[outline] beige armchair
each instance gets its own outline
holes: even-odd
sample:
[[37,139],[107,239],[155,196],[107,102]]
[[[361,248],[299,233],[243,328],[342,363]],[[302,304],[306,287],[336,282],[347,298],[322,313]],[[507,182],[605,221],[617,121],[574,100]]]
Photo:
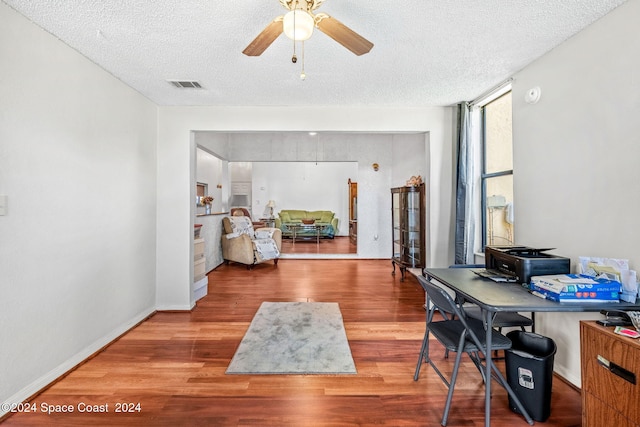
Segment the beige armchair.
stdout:
[[[240,208],[231,208],[230,212],[232,217],[233,216],[246,216],[250,218],[251,218],[251,216],[247,208],[238,207]],[[254,230],[262,227],[266,227],[266,225],[264,221],[253,221],[252,219],[252,223]]]
[[254,230],[250,218],[245,216],[223,217],[223,233],[221,239],[223,260],[227,264],[232,261],[246,265],[247,269],[251,269],[254,265],[271,260],[277,265],[282,243],[282,235],[280,229],[263,227]]

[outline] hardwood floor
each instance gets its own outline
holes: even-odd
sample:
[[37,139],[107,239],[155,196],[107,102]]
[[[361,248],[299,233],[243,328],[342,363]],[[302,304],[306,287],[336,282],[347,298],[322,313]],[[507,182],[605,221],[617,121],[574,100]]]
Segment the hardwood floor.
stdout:
[[351,254],[355,255],[357,252],[357,245],[350,242],[350,238],[347,236],[337,236],[333,239],[321,239],[319,244],[312,240],[306,240],[298,241],[294,244],[290,238],[284,238],[282,241],[282,253],[287,255],[308,254]]
[[[190,313],[158,312],[33,399],[37,412],[16,414],[5,419],[5,426],[74,425],[132,425],[299,426],[438,426],[443,412],[446,389],[429,365],[423,366],[419,382],[412,381],[424,328],[423,291],[410,273],[404,282],[391,275],[392,267],[388,260],[305,260],[281,259],[276,268],[272,263],[260,264],[250,271],[239,265],[222,265],[209,274],[209,293]],[[225,371],[256,310],[262,301],[316,301],[339,302],[358,375],[225,375]],[[461,369],[450,414],[449,426],[479,426],[484,424],[484,388],[478,372],[467,358]],[[553,385],[552,414],[544,426],[579,426],[581,422],[580,393],[555,377]],[[492,401],[492,426],[527,425],[523,418],[509,411],[506,394],[499,386],[495,386]],[[42,405],[71,405],[75,412],[44,414]],[[432,348],[440,367],[453,364],[453,358],[445,360],[440,345],[433,341]],[[80,412],[84,405],[108,405],[108,413]],[[121,403],[131,403],[132,413],[114,412]]]

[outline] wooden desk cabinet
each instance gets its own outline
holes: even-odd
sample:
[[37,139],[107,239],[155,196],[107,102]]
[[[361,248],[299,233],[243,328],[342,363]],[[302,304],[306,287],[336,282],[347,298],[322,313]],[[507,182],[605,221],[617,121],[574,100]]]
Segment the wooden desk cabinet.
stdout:
[[[632,339],[615,334],[612,327],[604,327],[592,321],[582,321],[580,325],[581,343],[582,409],[583,416],[582,425],[586,427],[599,427],[606,426],[627,427],[640,425],[640,342],[636,339]],[[635,377],[637,385],[615,373],[618,367],[629,372],[628,376]],[[610,364],[608,369],[605,365],[608,360]]]

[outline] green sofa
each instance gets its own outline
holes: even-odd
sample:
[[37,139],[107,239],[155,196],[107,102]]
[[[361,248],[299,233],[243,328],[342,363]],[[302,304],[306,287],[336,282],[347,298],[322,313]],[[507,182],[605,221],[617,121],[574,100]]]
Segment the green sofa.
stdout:
[[[297,224],[302,223],[302,219],[315,219],[315,224],[327,225],[321,230],[321,237],[326,238],[333,238],[338,229],[338,218],[336,218],[334,212],[323,210],[317,211],[295,210],[281,210],[275,220],[275,227],[281,229],[283,237],[291,237],[293,232],[286,226],[289,224]],[[310,230],[297,234],[302,236],[307,235],[315,235],[314,231]]]

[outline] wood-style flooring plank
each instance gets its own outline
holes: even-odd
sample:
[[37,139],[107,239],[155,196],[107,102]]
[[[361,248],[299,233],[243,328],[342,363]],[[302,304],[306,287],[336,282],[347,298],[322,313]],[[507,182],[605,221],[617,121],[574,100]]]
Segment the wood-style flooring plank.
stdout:
[[321,239],[319,244],[314,240],[296,240],[295,245],[290,238],[283,238],[282,243],[282,253],[287,255],[310,254],[357,254],[357,245],[352,243],[351,242],[349,236],[337,236],[332,239]]
[[[303,260],[281,259],[277,267],[268,262],[249,270],[239,265],[222,265],[209,274],[209,292],[191,312],[158,312],[31,400],[39,410],[34,413],[20,413],[4,418],[3,426],[110,426],[259,426],[438,426],[440,421],[447,389],[428,365],[422,367],[419,382],[412,379],[424,330],[424,295],[417,281],[409,274],[404,282],[391,275],[392,267],[388,260]],[[339,303],[357,371],[356,375],[226,375],[225,370],[262,301],[314,301]],[[448,426],[480,426],[484,424],[484,386],[476,369],[465,356],[458,380]],[[544,426],[579,426],[581,422],[580,392],[554,378],[551,416]],[[527,425],[523,418],[509,410],[506,393],[498,386],[493,386],[492,426]],[[434,341],[431,354],[445,372],[450,373],[454,358],[447,359],[438,343]],[[46,414],[40,409],[44,405],[71,405],[75,412]],[[109,405],[109,413],[78,412],[78,404]],[[125,402],[141,405],[131,413],[115,413],[115,404]]]

